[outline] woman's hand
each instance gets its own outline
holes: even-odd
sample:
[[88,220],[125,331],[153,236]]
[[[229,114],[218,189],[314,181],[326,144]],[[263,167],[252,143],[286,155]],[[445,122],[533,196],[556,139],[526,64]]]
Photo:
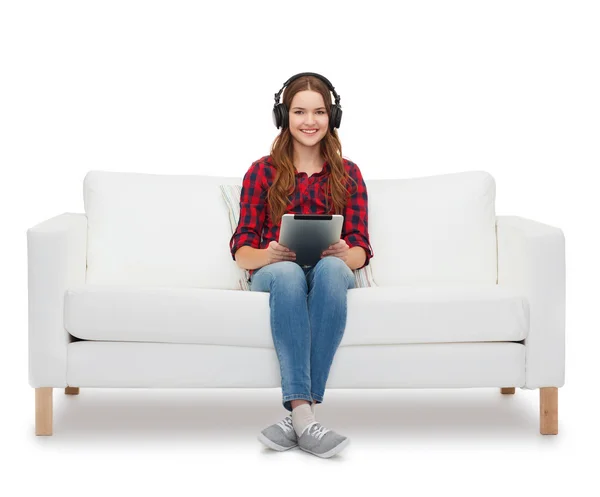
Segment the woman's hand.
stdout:
[[273,240],[269,244],[266,250],[268,260],[268,264],[283,261],[295,261],[296,257],[296,254],[286,247]]
[[348,252],[350,248],[347,244],[345,240],[341,239],[340,241],[335,244],[331,245],[328,249],[321,254],[321,258],[328,256],[334,256],[339,258],[346,262],[348,257]]

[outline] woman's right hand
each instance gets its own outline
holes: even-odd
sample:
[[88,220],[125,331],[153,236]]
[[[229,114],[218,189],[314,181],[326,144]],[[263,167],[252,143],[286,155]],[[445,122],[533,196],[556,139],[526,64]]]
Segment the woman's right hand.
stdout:
[[295,261],[296,257],[296,254],[286,247],[273,240],[269,244],[266,250],[268,260],[268,264],[283,261]]

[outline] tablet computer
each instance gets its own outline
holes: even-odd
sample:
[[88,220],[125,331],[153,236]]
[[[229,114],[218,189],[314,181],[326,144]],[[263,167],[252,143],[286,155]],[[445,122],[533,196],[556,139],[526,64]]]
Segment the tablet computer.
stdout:
[[321,253],[331,245],[340,241],[343,224],[344,216],[337,214],[328,215],[324,214],[283,214],[278,242],[288,248],[296,254],[296,263],[303,267],[315,266],[321,258]]

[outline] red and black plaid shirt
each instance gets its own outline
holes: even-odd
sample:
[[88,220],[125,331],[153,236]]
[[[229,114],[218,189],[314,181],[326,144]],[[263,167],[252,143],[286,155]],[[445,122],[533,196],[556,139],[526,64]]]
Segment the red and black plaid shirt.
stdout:
[[[270,210],[266,198],[267,191],[274,181],[276,170],[269,155],[253,162],[243,178],[240,200],[240,215],[238,225],[230,240],[230,248],[233,259],[235,260],[235,252],[244,245],[259,249],[267,248],[270,242],[279,240],[280,221],[276,226],[271,219]],[[351,181],[348,187],[351,193],[357,191],[349,198],[343,213],[344,217],[341,237],[349,247],[359,246],[364,248],[367,256],[363,267],[369,264],[369,259],[374,256],[370,244],[368,230],[368,202],[367,189],[358,166],[347,159],[343,159],[344,166],[349,175],[356,181],[356,186]],[[327,180],[330,174],[329,165],[325,162],[321,171],[309,177],[305,172],[296,172],[296,188],[284,213],[299,214],[334,214],[332,199],[329,198],[329,212],[326,212],[326,192]],[[259,269],[249,270],[250,278]]]

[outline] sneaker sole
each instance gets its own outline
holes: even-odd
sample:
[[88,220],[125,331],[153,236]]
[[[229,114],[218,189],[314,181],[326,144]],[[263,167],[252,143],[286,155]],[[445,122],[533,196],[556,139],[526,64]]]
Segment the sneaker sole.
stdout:
[[322,454],[316,453],[307,449],[306,449],[301,446],[299,446],[300,449],[322,458],[329,458],[335,455],[345,448],[350,443],[350,439],[346,438],[345,440],[333,448],[326,452]]
[[298,447],[297,443],[294,445],[287,447],[282,446],[274,442],[268,438],[262,433],[260,433],[257,438],[262,443],[269,448],[270,448],[277,451],[284,451],[289,450],[293,448]]

